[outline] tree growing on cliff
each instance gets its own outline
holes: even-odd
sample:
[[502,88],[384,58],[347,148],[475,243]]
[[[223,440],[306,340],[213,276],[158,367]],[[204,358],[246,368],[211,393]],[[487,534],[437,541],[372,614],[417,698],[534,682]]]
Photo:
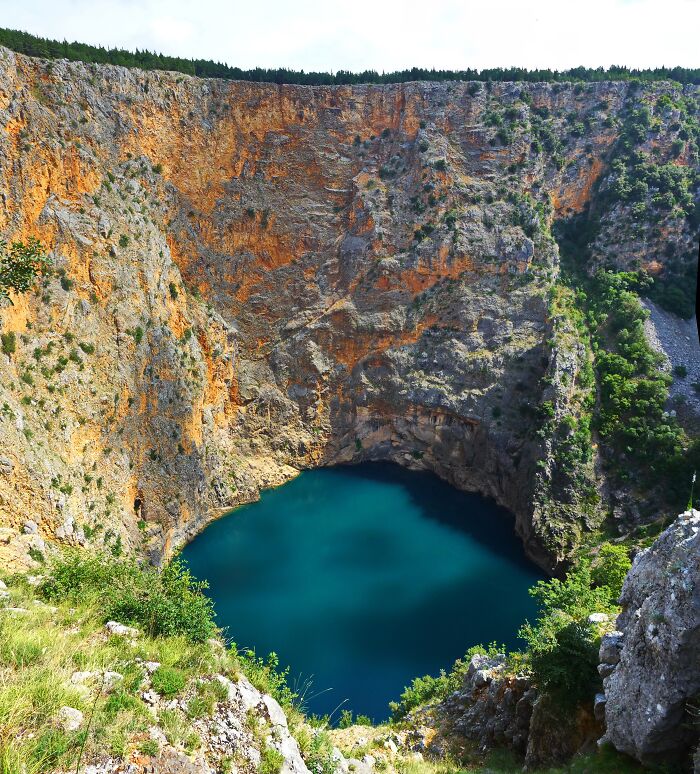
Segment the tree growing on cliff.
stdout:
[[592,612],[613,612],[615,590],[606,585],[596,585],[590,562],[584,559],[579,566],[569,572],[564,580],[555,579],[538,582],[529,592],[539,603],[540,613],[534,624],[527,622],[518,633],[527,643],[526,661],[539,688],[562,706],[572,706],[591,699],[600,681],[597,670],[599,637],[587,619]]
[[49,270],[51,263],[40,242],[35,237],[30,237],[26,243],[20,241],[12,242],[9,246],[5,240],[0,239],[0,300],[6,298],[12,303],[9,297],[10,291],[17,293],[24,293],[31,288],[37,276],[45,273]]

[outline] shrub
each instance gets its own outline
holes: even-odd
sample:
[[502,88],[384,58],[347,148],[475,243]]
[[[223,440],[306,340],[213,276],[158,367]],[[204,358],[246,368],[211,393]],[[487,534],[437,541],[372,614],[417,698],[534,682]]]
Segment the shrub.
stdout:
[[154,690],[159,694],[166,697],[171,697],[177,694],[184,688],[186,680],[183,672],[173,667],[160,666],[154,672],[151,679]]
[[674,375],[680,378],[684,378],[688,375],[687,369],[685,365],[678,365],[674,367]]
[[66,551],[50,566],[50,572],[40,588],[42,595],[48,600],[93,598],[104,621],[114,619],[137,626],[152,636],[182,635],[193,642],[203,642],[216,632],[212,602],[203,593],[207,583],[195,581],[180,560],[174,560],[160,571],[151,567],[141,567],[131,560],[122,560],[102,554],[90,555],[75,551]]
[[613,602],[619,598],[624,580],[631,567],[631,563],[627,548],[622,545],[616,545],[606,542],[601,545],[591,571],[591,577],[596,586],[609,588],[610,602]]
[[285,760],[283,755],[279,751],[272,747],[266,746],[262,753],[261,760],[258,769],[258,774],[278,774],[281,770]]
[[122,234],[119,239],[119,246],[123,248],[127,247],[129,243],[129,237],[126,235]]
[[[539,582],[529,591],[540,605],[540,613],[535,625],[526,622],[518,634],[528,643],[526,661],[540,690],[550,695],[560,704],[570,706],[591,699],[600,681],[597,670],[598,656],[598,643],[594,629],[587,619],[592,612],[612,612],[614,608],[611,598],[611,588],[606,585],[595,587],[590,562],[585,560],[562,581],[556,578]],[[614,561],[604,562],[607,572],[601,572],[604,578],[617,581],[613,567],[619,567],[617,554]]]
[[246,649],[242,651],[237,651],[236,644],[232,643],[231,650],[242,665],[242,669],[252,684],[262,692],[272,695],[283,707],[288,708],[292,707],[298,695],[291,690],[287,682],[289,668],[279,669],[279,657],[273,652],[265,659],[256,655],[254,650]]
[[140,743],[138,747],[139,750],[142,754],[153,757],[157,756],[159,752],[159,745],[157,741],[153,739],[149,739]]
[[1,346],[3,354],[10,356],[16,352],[16,335],[14,331],[10,331],[10,332],[0,335]]
[[44,253],[41,243],[36,238],[30,238],[27,243],[19,242],[13,242],[8,246],[6,241],[0,239],[0,298],[9,298],[9,291],[20,293],[25,292],[31,288],[37,276],[47,273],[51,264],[50,260]]
[[528,661],[538,686],[562,704],[573,705],[590,700],[595,692],[600,682],[597,670],[599,643],[592,626],[585,621],[569,620],[545,632],[540,632],[543,639],[529,642]]

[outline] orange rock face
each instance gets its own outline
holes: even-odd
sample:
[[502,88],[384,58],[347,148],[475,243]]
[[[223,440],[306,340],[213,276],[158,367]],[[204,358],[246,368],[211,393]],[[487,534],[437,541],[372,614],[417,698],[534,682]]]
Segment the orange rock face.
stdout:
[[[13,465],[0,482],[0,521],[22,532],[22,514],[33,513],[42,539],[104,544],[162,557],[225,508],[255,497],[260,487],[280,483],[303,466],[377,458],[430,469],[461,487],[483,491],[510,507],[531,553],[546,564],[531,524],[535,464],[548,452],[529,433],[533,408],[541,401],[555,324],[548,315],[546,296],[559,268],[556,248],[547,235],[553,218],[584,212],[606,172],[605,159],[618,134],[605,119],[622,111],[626,84],[591,84],[580,93],[570,86],[509,84],[417,83],[384,86],[306,87],[201,80],[177,75],[27,59],[2,50],[0,54],[0,232],[10,239],[38,236],[51,252],[58,274],[2,310],[2,331],[16,333],[16,351],[1,357],[4,414],[0,426],[0,451]],[[554,137],[567,139],[561,166],[531,147],[543,120]],[[567,114],[585,115],[589,128],[583,137],[568,136]],[[494,115],[505,115],[510,134],[504,145]]]

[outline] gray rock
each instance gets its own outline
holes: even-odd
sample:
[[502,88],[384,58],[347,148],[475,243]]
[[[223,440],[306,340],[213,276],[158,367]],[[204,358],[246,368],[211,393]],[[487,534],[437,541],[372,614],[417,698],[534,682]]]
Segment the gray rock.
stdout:
[[75,671],[71,676],[69,681],[73,684],[83,684],[87,682],[91,681],[99,677],[100,673],[99,671]]
[[79,710],[68,706],[64,706],[60,708],[58,715],[59,722],[65,732],[69,732],[77,730],[82,725],[83,719],[83,713]]
[[[638,554],[623,586],[621,597],[622,612],[616,624],[624,634],[618,665],[606,680],[605,739],[618,749],[642,762],[651,762],[681,758],[689,753],[698,743],[698,725],[688,722],[687,706],[700,692],[700,511],[690,511],[683,514],[645,551]],[[606,662],[611,663],[606,650]]]
[[64,521],[55,531],[55,537],[60,540],[66,539],[72,536],[74,532],[74,521],[72,517],[67,517]]
[[23,525],[23,530],[24,534],[38,534],[38,526],[36,522],[32,520],[26,520]]
[[617,664],[620,659],[620,655],[623,645],[623,633],[619,631],[612,631],[602,636],[599,652],[599,659],[601,663],[613,665]]
[[595,695],[594,704],[594,714],[595,718],[599,721],[603,721],[605,716],[606,697],[604,693],[599,693]]
[[0,473],[7,475],[11,474],[14,468],[14,463],[9,457],[5,456],[0,456]]
[[612,674],[616,666],[616,665],[604,663],[598,664],[598,672],[601,678],[605,678]]
[[109,621],[105,624],[105,628],[109,634],[119,636],[125,636],[134,637],[139,635],[139,630],[125,625],[115,621]]

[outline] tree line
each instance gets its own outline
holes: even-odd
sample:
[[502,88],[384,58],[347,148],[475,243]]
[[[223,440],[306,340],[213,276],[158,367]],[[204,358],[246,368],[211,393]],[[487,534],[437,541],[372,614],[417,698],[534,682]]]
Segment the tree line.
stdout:
[[650,69],[638,69],[619,66],[592,68],[578,67],[561,71],[547,69],[505,68],[442,70],[414,68],[386,73],[369,70],[358,72],[339,70],[335,73],[294,70],[286,68],[255,68],[246,70],[211,60],[174,57],[144,50],[130,51],[123,49],[94,46],[82,43],[52,40],[17,30],[0,27],[0,45],[22,54],[38,57],[135,67],[146,70],[169,70],[200,77],[284,84],[316,85],[375,84],[398,83],[413,81],[466,81],[589,82],[631,80],[647,81],[671,80],[683,83],[700,84],[700,68],[663,67]]

